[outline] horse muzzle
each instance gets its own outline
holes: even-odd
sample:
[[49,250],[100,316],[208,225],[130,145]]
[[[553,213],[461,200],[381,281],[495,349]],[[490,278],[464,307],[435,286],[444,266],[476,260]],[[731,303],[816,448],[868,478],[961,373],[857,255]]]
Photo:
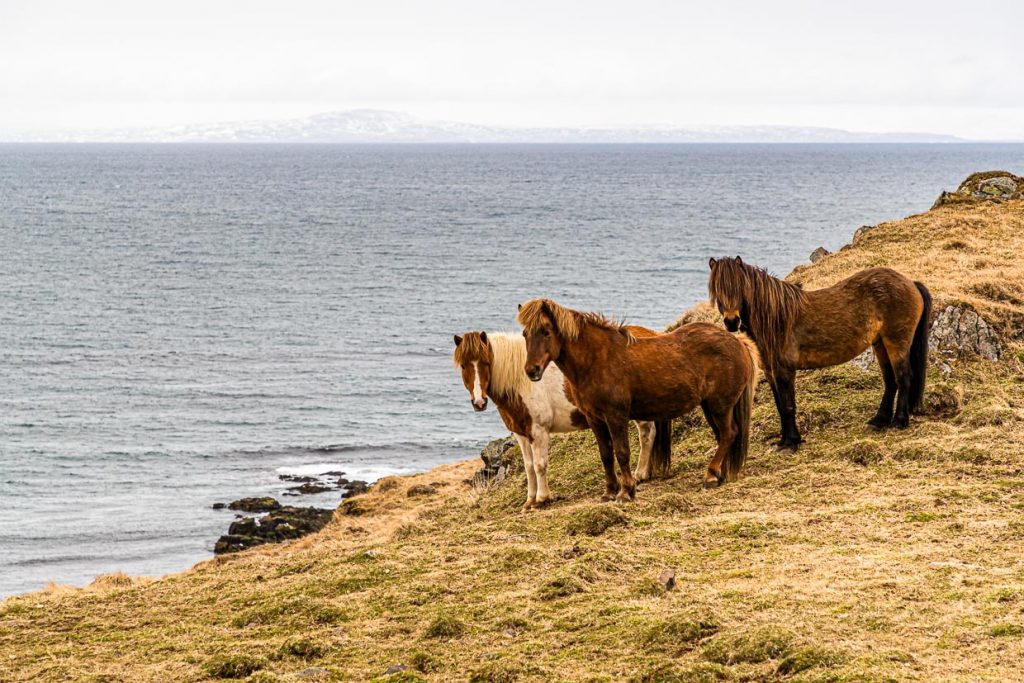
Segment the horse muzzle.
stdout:
[[482,399],[472,400],[472,404],[475,411],[480,412],[484,411],[487,406],[487,397]]
[[542,379],[544,368],[539,365],[535,365],[531,367],[526,369],[526,373],[529,379],[534,382],[540,381]]
[[738,316],[736,317],[732,317],[724,318],[724,323],[727,330],[731,332],[737,332],[740,328],[741,320]]

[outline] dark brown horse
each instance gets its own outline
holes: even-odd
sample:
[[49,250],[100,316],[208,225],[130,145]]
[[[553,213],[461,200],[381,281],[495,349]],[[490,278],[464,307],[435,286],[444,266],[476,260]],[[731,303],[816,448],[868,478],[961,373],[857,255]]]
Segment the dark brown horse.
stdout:
[[[657,421],[679,418],[700,405],[719,443],[703,482],[707,488],[736,478],[748,451],[751,412],[758,368],[757,352],[754,344],[707,323],[690,323],[668,333],[639,339],[626,327],[612,322],[598,314],[569,310],[548,299],[536,299],[520,306],[518,318],[527,344],[526,375],[535,382],[540,381],[548,364],[554,362],[571,384],[572,398],[595,432],[606,477],[606,491],[602,499],[633,500],[636,483],[630,471],[629,419]],[[616,460],[621,480],[615,476]]]
[[808,291],[769,275],[765,270],[745,264],[738,258],[710,259],[709,294],[721,313],[729,330],[744,328],[758,346],[781,420],[782,434],[778,446],[795,450],[802,439],[797,425],[794,383],[796,370],[827,367],[850,361],[871,345],[886,383],[880,406],[869,424],[877,428],[908,426],[910,413],[920,410],[924,393],[927,359],[927,339],[930,325],[931,297],[926,287],[889,268],[865,269],[828,288]]

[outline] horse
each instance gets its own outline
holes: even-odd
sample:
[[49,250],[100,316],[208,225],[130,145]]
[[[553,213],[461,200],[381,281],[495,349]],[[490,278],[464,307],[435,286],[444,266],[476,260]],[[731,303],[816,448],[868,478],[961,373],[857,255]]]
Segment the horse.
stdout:
[[[571,401],[571,389],[559,371],[551,373],[535,386],[522,371],[526,356],[526,343],[521,335],[472,331],[454,337],[453,361],[460,370],[464,385],[469,392],[474,411],[486,410],[488,397],[493,400],[506,427],[515,435],[521,450],[527,478],[527,500],[523,507],[523,512],[544,506],[551,498],[547,475],[550,434],[577,431],[589,428],[586,419]],[[658,423],[637,421],[641,451],[636,476],[637,481],[647,480],[653,474],[666,473],[671,447],[671,421]],[[636,335],[654,335],[653,331],[638,327],[633,329]]]
[[[704,487],[711,488],[736,479],[748,452],[751,416],[759,363],[756,349],[750,340],[707,323],[688,323],[668,333],[639,338],[630,328],[595,313],[585,313],[566,308],[549,299],[539,298],[520,305],[517,318],[526,340],[525,374],[534,382],[543,381],[552,362],[570,382],[577,407],[586,417],[595,434],[605,473],[606,488],[602,500],[635,500],[635,481],[630,471],[629,419],[656,421],[677,419],[700,405],[719,445],[704,477]],[[619,467],[619,479],[615,472],[616,460]]]
[[932,299],[927,288],[894,270],[880,267],[862,270],[828,288],[808,291],[770,275],[766,270],[743,263],[737,258],[710,259],[709,296],[719,309],[728,330],[744,329],[758,346],[781,421],[780,448],[796,450],[802,439],[796,423],[795,374],[797,370],[828,367],[849,361],[871,346],[881,368],[885,389],[878,409],[868,424],[879,429],[908,427],[910,414],[920,411],[924,395]]

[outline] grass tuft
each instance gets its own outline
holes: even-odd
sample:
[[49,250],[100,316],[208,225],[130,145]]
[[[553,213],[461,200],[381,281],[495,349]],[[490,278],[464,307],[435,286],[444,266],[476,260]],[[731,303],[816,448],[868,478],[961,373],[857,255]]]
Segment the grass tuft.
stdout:
[[248,654],[237,653],[213,656],[204,667],[207,674],[212,677],[216,678],[237,679],[246,677],[262,668],[264,664],[262,659]]
[[460,637],[466,630],[466,626],[462,621],[455,617],[450,615],[439,615],[428,625],[424,635],[426,638],[437,639],[450,639]]
[[703,649],[703,657],[709,661],[724,665],[747,663],[757,663],[785,657],[790,654],[793,640],[792,632],[778,627],[768,626],[753,631],[734,634],[719,634]]
[[613,504],[602,504],[586,508],[575,515],[567,527],[567,532],[571,535],[578,535],[597,536],[601,535],[614,526],[625,526],[628,522],[627,517],[619,507]]

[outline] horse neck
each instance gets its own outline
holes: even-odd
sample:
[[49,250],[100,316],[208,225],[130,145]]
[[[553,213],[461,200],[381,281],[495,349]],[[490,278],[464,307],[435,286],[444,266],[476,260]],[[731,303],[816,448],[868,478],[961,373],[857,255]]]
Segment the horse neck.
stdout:
[[578,337],[571,340],[563,338],[561,352],[555,363],[572,384],[578,385],[584,376],[590,372],[596,357],[595,349],[604,344],[608,344],[609,340],[601,338],[607,331],[586,323],[581,323]]
[[492,353],[490,386],[488,393],[495,402],[500,404],[516,397],[524,397],[529,395],[532,385],[525,373],[526,353],[525,341],[521,335],[495,333],[488,336]]
[[[796,286],[767,274],[762,273],[763,280],[753,280],[749,294],[744,296],[744,302],[747,313],[744,323],[748,329],[748,333],[757,346],[767,365],[774,367],[782,357],[803,304],[803,292]],[[777,293],[770,290],[776,286],[784,295],[780,298]],[[795,301],[795,307],[789,305],[791,295]]]

